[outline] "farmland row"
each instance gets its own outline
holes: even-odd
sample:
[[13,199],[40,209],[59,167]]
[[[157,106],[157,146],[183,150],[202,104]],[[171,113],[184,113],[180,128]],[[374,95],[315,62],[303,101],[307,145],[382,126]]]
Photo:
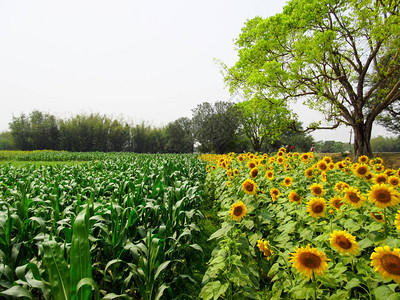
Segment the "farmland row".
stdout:
[[178,288],[184,282],[192,282],[185,264],[187,257],[200,256],[202,249],[194,240],[194,234],[200,230],[196,222],[203,216],[199,209],[202,199],[202,184],[205,174],[205,165],[192,155],[152,155],[87,153],[76,156],[66,152],[37,152],[23,154],[25,160],[55,161],[72,159],[89,161],[73,165],[35,165],[31,164],[18,168],[10,164],[0,165],[0,292],[3,297],[26,297],[30,299],[89,299],[93,297],[105,299],[150,299],[171,298],[186,293]]

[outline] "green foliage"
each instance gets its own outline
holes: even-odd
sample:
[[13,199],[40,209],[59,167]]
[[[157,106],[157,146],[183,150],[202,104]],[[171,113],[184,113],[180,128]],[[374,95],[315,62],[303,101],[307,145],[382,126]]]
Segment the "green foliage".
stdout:
[[235,135],[236,135],[238,127],[238,118],[233,106],[234,104],[227,102],[217,102],[213,105],[207,102],[204,102],[192,110],[193,114],[192,122],[193,126],[193,133],[196,141],[202,144],[200,148],[201,152],[206,152],[225,153],[234,150]]
[[399,99],[400,93],[400,84],[398,72],[400,66],[399,11],[399,1],[383,1],[307,0],[295,1],[288,1],[282,13],[266,18],[257,17],[247,21],[236,43],[239,59],[233,67],[222,66],[226,70],[225,79],[233,92],[239,89],[243,90],[247,98],[260,97],[268,99],[275,98],[287,101],[300,99],[311,108],[320,111],[334,127],[341,123],[352,126],[355,134],[355,156],[365,154],[372,156],[370,140],[373,123],[382,110]]
[[13,150],[15,149],[13,143],[14,143],[11,132],[4,132],[0,133],[0,150]]
[[[194,241],[200,230],[196,222],[204,217],[199,210],[202,199],[201,183],[205,176],[204,164],[191,155],[144,155],[124,153],[78,153],[41,151],[36,153],[31,152],[23,155],[49,160],[65,157],[76,159],[86,156],[87,162],[74,165],[28,165],[17,169],[9,164],[0,166],[0,281],[1,297],[11,298],[24,296],[34,300],[38,296],[47,299],[161,299],[167,297],[176,297],[187,292],[179,288],[183,281],[195,283],[188,273],[186,261],[197,257],[201,260],[202,248]],[[187,294],[188,298],[198,296],[195,289],[196,294]]]
[[260,151],[265,140],[267,140],[271,143],[280,138],[281,134],[288,126],[291,122],[288,109],[281,105],[277,104],[277,101],[273,99],[261,99],[256,97],[247,101],[241,102],[235,105],[235,107],[239,115],[239,121],[245,134],[250,141],[255,152],[259,152]]
[[372,139],[371,140],[371,145],[374,152],[400,152],[400,137],[385,137],[379,136]]

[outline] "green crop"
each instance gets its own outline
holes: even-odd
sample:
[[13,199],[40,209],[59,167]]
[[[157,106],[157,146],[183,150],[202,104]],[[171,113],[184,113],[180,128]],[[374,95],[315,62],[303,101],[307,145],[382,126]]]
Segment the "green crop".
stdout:
[[202,199],[202,185],[205,175],[204,163],[192,155],[141,155],[125,153],[75,153],[47,151],[14,154],[17,159],[32,161],[49,161],[66,160],[87,161],[73,165],[42,165],[30,164],[23,167],[15,167],[9,164],[0,165],[0,295],[5,298],[22,297],[33,299],[113,299],[117,298],[136,299],[159,299],[165,296],[175,297],[180,280],[194,280],[184,273],[187,255],[195,250],[201,255],[202,248],[194,242],[193,234],[200,230],[196,222],[204,217],[199,210]]

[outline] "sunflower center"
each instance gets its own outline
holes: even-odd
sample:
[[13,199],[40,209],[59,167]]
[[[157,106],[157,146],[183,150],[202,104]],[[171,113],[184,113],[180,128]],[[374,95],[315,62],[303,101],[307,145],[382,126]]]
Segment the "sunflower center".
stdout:
[[338,236],[336,239],[336,243],[343,249],[350,249],[352,246],[351,242],[345,237],[343,236]]
[[390,192],[389,192],[385,190],[378,190],[376,194],[376,200],[381,203],[387,203],[391,201],[391,196]]
[[253,191],[253,185],[249,183],[245,185],[245,189],[250,192]]
[[360,167],[358,170],[358,174],[363,175],[367,173],[367,169],[364,167]]
[[233,214],[236,216],[241,216],[243,212],[243,207],[241,206],[236,206],[234,209]]
[[340,201],[342,200],[336,200],[333,202],[333,206],[338,209],[340,209],[340,207],[344,204]]
[[312,207],[312,211],[315,213],[319,213],[323,212],[324,208],[324,205],[320,203],[315,203]]
[[324,163],[322,164],[320,164],[319,167],[320,170],[326,170],[327,169],[327,165]]
[[349,193],[348,197],[351,202],[356,203],[360,201],[360,198],[354,193]]
[[383,219],[382,215],[381,215],[377,213],[372,212],[373,215],[375,219],[379,220],[383,220]]
[[382,265],[385,270],[389,273],[391,274],[400,275],[400,259],[398,256],[391,254],[385,254],[381,259]]
[[297,194],[292,197],[293,201],[297,202],[300,201],[300,198]]
[[322,193],[322,191],[320,187],[315,187],[314,189],[314,193],[318,195]]
[[273,195],[278,196],[279,192],[277,190],[273,190],[272,193]]
[[395,186],[399,185],[399,181],[397,179],[393,179],[390,181],[391,185]]
[[322,262],[320,257],[312,253],[308,252],[304,253],[302,253],[299,258],[301,264],[308,268],[313,269],[314,269],[318,268],[321,264]]
[[385,183],[386,182],[386,178],[382,176],[381,177],[377,177],[376,180],[377,183]]

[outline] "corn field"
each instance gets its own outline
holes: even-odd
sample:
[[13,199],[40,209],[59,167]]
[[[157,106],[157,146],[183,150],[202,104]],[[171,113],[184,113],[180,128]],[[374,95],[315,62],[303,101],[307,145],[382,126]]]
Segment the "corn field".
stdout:
[[[201,255],[202,248],[193,241],[193,235],[200,230],[196,223],[203,216],[198,208],[201,202],[201,183],[205,175],[204,166],[194,155],[144,155],[116,153],[78,153],[40,151],[17,153],[13,156],[18,160],[29,161],[81,161],[75,164],[29,164],[19,167],[8,164],[0,165],[0,292],[1,298],[54,299],[149,299],[174,298],[181,283],[194,280],[185,273],[187,256]],[[185,297],[185,291],[179,291],[180,296]]]

